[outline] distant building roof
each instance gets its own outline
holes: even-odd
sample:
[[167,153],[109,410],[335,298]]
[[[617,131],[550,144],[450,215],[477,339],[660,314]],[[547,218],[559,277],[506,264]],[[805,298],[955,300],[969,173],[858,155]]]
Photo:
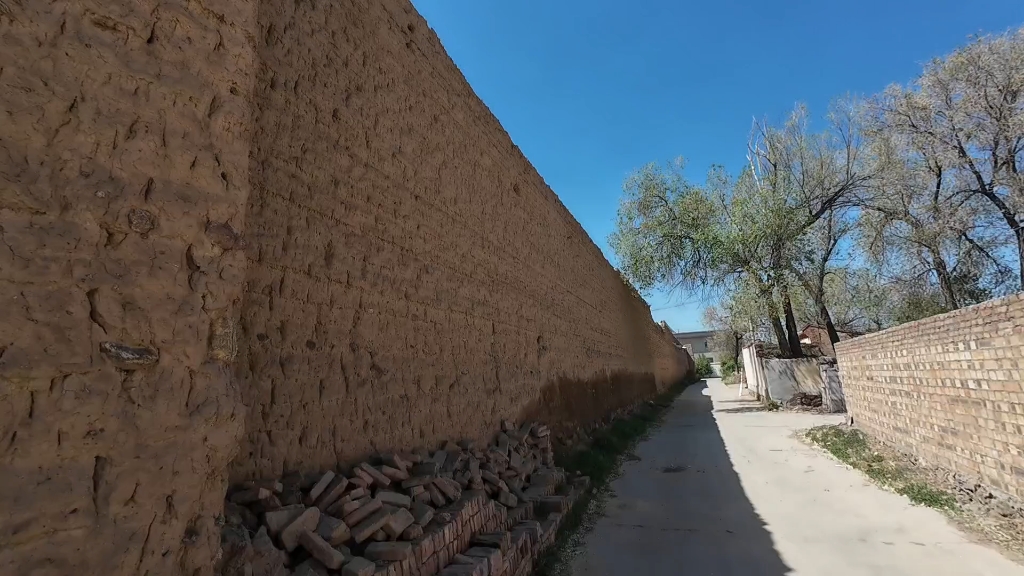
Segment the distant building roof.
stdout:
[[673,333],[673,335],[676,339],[707,338],[713,336],[716,332],[710,330],[708,331],[677,332]]

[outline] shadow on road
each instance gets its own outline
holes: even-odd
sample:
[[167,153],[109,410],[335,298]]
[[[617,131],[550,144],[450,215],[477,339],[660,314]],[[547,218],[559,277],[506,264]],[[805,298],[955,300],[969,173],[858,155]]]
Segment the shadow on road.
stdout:
[[668,412],[664,424],[635,451],[641,460],[625,463],[621,476],[612,483],[614,494],[606,503],[605,516],[597,521],[574,565],[574,575],[633,574],[658,575],[735,575],[782,576],[790,571],[777,553],[764,523],[747,498],[734,469],[715,420],[711,398],[705,395],[706,384],[702,382],[687,389]]

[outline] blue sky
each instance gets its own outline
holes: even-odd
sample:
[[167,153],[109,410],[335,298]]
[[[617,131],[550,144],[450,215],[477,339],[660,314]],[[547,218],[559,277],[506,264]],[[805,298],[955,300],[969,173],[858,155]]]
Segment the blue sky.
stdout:
[[[860,2],[717,0],[711,2],[575,0],[413,0],[458,66],[519,147],[611,261],[615,261],[606,239],[613,228],[623,178],[636,167],[685,156],[690,178],[701,180],[710,164],[722,164],[735,172],[744,161],[746,139],[754,117],[782,120],[798,101],[807,103],[814,114],[822,113],[835,96],[876,93],[890,83],[911,81],[927,61],[967,42],[970,34],[1001,31],[1024,24],[1024,9],[1018,0],[864,0]],[[679,295],[658,294],[648,297],[655,320],[665,320],[676,330],[700,330],[703,305]]]

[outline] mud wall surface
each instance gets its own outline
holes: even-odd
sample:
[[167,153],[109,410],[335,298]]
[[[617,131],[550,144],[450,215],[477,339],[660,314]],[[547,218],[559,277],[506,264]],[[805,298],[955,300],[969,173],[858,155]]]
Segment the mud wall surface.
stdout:
[[988,485],[1018,497],[1024,497],[1024,396],[1021,366],[1024,359],[1024,294],[1017,294],[837,343],[836,350],[847,407],[856,425],[897,448],[916,455],[931,464],[970,475]]
[[0,4],[0,321],[0,574],[209,574],[218,548],[217,520],[228,479],[276,474],[285,468],[318,469],[369,451],[486,434],[502,419],[536,412],[543,398],[561,398],[547,416],[583,420],[654,393],[693,369],[530,165],[474,94],[426,24],[405,0],[332,2],[259,0],[7,2]]
[[249,100],[254,60],[247,33],[255,23],[255,4],[246,1],[207,0],[203,3],[134,1],[8,2],[0,10],[0,369],[0,574],[188,574],[211,563],[220,535],[213,519],[220,511],[227,468],[243,428],[244,413],[232,376],[230,334],[244,279],[244,252],[227,248],[225,230],[242,230],[249,186]]
[[254,87],[256,118],[247,227],[249,268],[242,315],[244,396],[249,412],[245,439],[232,473],[238,477],[280,474],[283,469],[327,466],[341,459],[410,444],[431,444],[447,438],[483,436],[539,399],[543,389],[566,379],[602,390],[606,409],[635,396],[648,395],[679,376],[679,355],[639,297],[635,297],[469,86],[426,23],[405,0],[330,3],[271,0],[260,3],[257,51],[262,64]]

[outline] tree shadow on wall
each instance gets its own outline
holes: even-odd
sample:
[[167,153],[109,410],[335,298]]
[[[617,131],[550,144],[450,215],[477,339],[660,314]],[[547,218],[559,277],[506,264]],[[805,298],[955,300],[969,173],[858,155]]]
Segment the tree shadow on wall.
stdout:
[[597,520],[573,566],[574,575],[646,574],[650,576],[687,574],[724,576],[731,575],[783,576],[790,573],[790,568],[782,561],[762,520],[749,501],[734,469],[712,412],[711,398],[703,394],[707,387],[703,382],[688,388],[676,401],[661,426],[635,450],[640,460],[624,463],[621,476],[611,484],[613,493],[604,506],[604,517]]

